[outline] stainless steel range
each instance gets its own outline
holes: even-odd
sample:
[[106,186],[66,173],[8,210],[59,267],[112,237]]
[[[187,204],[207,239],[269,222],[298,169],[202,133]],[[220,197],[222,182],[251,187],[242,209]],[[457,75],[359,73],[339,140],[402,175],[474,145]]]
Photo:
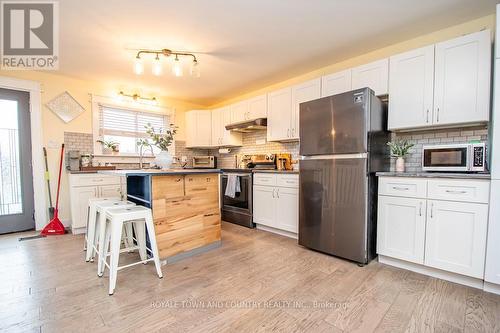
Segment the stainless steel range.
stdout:
[[[253,170],[272,169],[276,169],[276,154],[267,154],[263,155],[236,155],[236,164],[239,168],[227,169],[222,169],[223,173],[221,177],[221,192],[222,220],[251,228],[255,227],[253,220],[253,203],[252,199],[253,187]],[[235,186],[234,182],[237,182],[236,191],[227,191],[228,184]]]

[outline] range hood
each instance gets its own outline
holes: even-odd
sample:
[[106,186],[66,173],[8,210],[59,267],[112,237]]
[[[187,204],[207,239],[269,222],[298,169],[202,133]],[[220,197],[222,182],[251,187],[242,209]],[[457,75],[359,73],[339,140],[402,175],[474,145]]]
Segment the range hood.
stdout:
[[246,120],[241,122],[235,123],[225,126],[226,130],[228,130],[246,133],[258,130],[262,130],[267,128],[267,118],[257,118],[259,119],[250,120]]

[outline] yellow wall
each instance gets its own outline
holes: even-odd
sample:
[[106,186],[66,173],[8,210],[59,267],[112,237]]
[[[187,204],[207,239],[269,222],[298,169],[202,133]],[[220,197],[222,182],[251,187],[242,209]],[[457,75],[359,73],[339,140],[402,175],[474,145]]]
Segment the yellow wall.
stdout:
[[[0,75],[35,81],[40,82],[42,87],[42,113],[43,135],[43,145],[47,146],[49,141],[54,141],[60,146],[64,139],[64,132],[92,133],[92,117],[89,93],[105,96],[113,96],[117,92],[115,87],[108,87],[105,83],[85,81],[76,79],[47,72],[25,71],[0,71]],[[66,124],[45,106],[47,102],[64,91],[68,91],[83,107],[86,111],[75,119]],[[157,96],[160,105],[176,109],[176,123],[181,127],[177,139],[184,139],[184,112],[190,109],[203,108],[198,105],[176,100],[168,99]],[[61,187],[60,204],[60,217],[62,221],[70,220],[70,212],[68,182],[67,172],[63,172]],[[48,149],[49,170],[51,175],[51,184],[54,206],[55,204],[55,197],[59,158],[60,150],[59,149]],[[133,88],[129,92],[134,92]]]
[[220,107],[245,99],[266,93],[295,84],[329,74],[391,56],[403,52],[432,44],[450,39],[466,34],[479,31],[483,29],[490,29],[492,32],[492,39],[495,28],[495,15],[493,14],[470,21],[415,38],[379,49],[339,62],[318,69],[293,78],[270,85],[257,90],[249,91],[242,91],[233,98],[213,105],[209,108],[215,108]]

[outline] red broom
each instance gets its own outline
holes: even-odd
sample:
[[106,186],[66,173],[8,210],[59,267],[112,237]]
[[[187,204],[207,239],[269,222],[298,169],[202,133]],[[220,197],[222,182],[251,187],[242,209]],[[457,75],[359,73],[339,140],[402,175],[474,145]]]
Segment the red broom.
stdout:
[[41,235],[45,236],[48,235],[61,235],[65,234],[65,230],[64,226],[61,222],[58,217],[58,207],[60,187],[61,180],[62,166],[64,154],[64,143],[61,147],[61,152],[59,170],[58,183],[56,199],[56,206],[54,210],[54,217],[44,228],[41,232]]

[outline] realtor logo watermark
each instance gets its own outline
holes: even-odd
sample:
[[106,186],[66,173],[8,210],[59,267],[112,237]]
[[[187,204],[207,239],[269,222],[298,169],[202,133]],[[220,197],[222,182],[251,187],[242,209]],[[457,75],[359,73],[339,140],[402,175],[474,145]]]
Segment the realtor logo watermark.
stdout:
[[30,70],[34,69],[39,70],[58,70],[59,55],[59,13],[58,2],[54,1],[38,1],[34,2],[14,1],[0,1],[1,15],[1,63],[0,68],[3,70]]

